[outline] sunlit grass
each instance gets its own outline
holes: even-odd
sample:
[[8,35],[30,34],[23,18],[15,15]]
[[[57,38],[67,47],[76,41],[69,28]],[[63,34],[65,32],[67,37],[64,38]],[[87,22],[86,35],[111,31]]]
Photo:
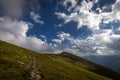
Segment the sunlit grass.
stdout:
[[[113,80],[109,78],[116,78],[119,73],[111,71],[108,69],[97,65],[83,59],[73,55],[69,54],[58,54],[54,55],[50,54],[39,54],[29,50],[12,45],[2,41],[0,41],[0,80],[21,80],[23,72],[28,66],[31,62],[31,65],[28,70],[29,70],[25,76],[26,80],[37,80],[31,77],[31,73],[33,70],[37,70],[42,78],[42,80]],[[113,76],[113,77],[108,76],[109,75],[108,72],[110,72],[110,74],[114,73]],[[102,71],[98,71],[101,70],[105,72],[99,73]],[[36,62],[32,61],[35,59]],[[103,76],[107,76],[108,77],[105,77]],[[120,76],[118,76],[119,77],[120,79]],[[107,69],[108,71],[106,71]],[[114,76],[115,74],[116,76]]]

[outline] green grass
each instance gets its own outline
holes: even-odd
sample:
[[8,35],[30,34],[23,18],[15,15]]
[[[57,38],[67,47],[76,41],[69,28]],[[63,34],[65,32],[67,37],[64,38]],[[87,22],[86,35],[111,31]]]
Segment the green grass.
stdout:
[[54,54],[40,54],[23,48],[7,43],[3,41],[0,41],[0,80],[23,80],[23,78],[24,70],[27,70],[26,74],[24,76],[25,79],[24,80],[37,80],[35,76],[31,76],[32,72],[38,73],[35,75],[40,75],[42,78],[42,80],[118,80],[120,79],[120,75],[119,73],[104,67],[98,65],[88,61],[84,59],[68,53]]

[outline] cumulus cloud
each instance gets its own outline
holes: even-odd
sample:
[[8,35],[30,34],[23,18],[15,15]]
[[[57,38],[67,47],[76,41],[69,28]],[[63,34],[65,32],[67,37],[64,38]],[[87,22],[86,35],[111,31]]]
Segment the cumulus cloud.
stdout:
[[[92,9],[97,2],[98,4],[98,0],[91,0],[93,1],[89,0],[91,1],[82,0],[82,1],[79,6],[77,3],[80,2],[76,0],[70,1],[72,0],[66,0],[63,2],[63,6],[66,7],[65,4],[67,5],[67,3],[71,3],[72,5],[67,8],[67,11],[69,11],[71,7],[73,10],[71,10],[70,14],[67,14],[63,12],[55,12],[55,13],[58,17],[59,18],[64,20],[66,22],[64,22],[65,24],[69,22],[73,21],[77,23],[77,27],[78,29],[84,26],[85,25],[92,30],[99,30],[100,28],[99,24],[100,25],[101,23],[105,24],[103,23],[109,23],[115,21],[120,21],[119,14],[120,16],[119,7],[118,7],[120,4],[119,5],[120,1],[118,0],[112,5],[112,11],[110,12],[105,12],[103,8],[102,9],[98,7],[95,9],[98,10],[98,13],[92,10]],[[109,7],[106,5],[104,6],[102,7]]]
[[69,33],[61,32],[57,35],[63,42],[63,40],[68,39],[71,35]]
[[[105,30],[100,30],[94,31],[94,33],[86,38],[87,39],[80,39],[72,36],[68,33],[62,32],[58,33],[58,38],[52,40],[55,42],[56,42],[56,50],[59,49],[59,51],[67,51],[72,53],[76,53],[74,54],[82,56],[91,55],[111,55],[118,54],[120,53],[118,45],[119,47],[120,45],[116,43],[120,42],[119,41],[120,37],[120,35],[116,34],[113,33],[112,30],[109,30],[105,29],[107,30],[103,29]],[[62,48],[59,48],[60,47]]]
[[[1,11],[0,14],[2,14],[0,18],[0,40],[3,40],[22,47],[35,51],[40,52],[45,52],[58,53],[63,52],[63,51],[72,53],[76,55],[87,57],[89,60],[95,61],[99,60],[98,61],[97,63],[102,62],[101,61],[105,63],[99,63],[104,65],[105,64],[109,62],[110,64],[111,60],[115,62],[113,56],[118,56],[120,53],[120,27],[119,25],[117,26],[116,24],[120,24],[120,0],[116,0],[115,4],[105,5],[99,8],[99,0],[62,0],[62,5],[67,10],[64,12],[59,12],[55,12],[55,15],[57,15],[59,19],[63,19],[64,23],[58,25],[58,27],[62,27],[63,25],[72,21],[77,23],[77,29],[82,29],[82,27],[86,26],[91,30],[91,34],[87,36],[87,37],[83,39],[79,36],[75,37],[68,33],[62,31],[57,33],[56,38],[55,38],[50,41],[52,43],[47,43],[47,37],[44,35],[40,35],[39,38],[35,36],[27,36],[27,33],[31,26],[35,25],[33,24],[19,19],[23,16],[24,9],[28,10],[23,6],[27,5],[28,6],[26,7],[31,9],[27,12],[30,13],[30,18],[36,23],[40,24],[44,24],[44,21],[41,20],[41,17],[39,13],[40,6],[39,4],[39,0],[34,0],[30,1],[26,0],[0,0],[0,7]],[[112,56],[108,59],[106,59],[106,55],[107,56]],[[99,59],[95,59],[94,55],[95,56],[99,57]],[[100,57],[104,55],[105,58]],[[111,10],[110,11],[107,9],[111,8]],[[93,56],[91,59],[88,57]],[[108,27],[109,25],[109,28],[105,28],[103,27]],[[66,14],[65,12],[69,12]],[[93,8],[95,8],[95,9],[94,11]],[[119,59],[116,60],[119,61]],[[97,4],[96,8],[95,7]]]
[[95,46],[97,50],[96,49],[96,54],[101,55],[108,55],[119,54],[119,50],[117,54],[116,52],[117,51],[113,49],[118,47],[112,47],[110,49],[110,44],[112,46],[112,45],[116,46],[115,45],[117,46],[118,43],[115,43],[116,40],[120,39],[120,35],[116,34],[114,34],[112,30],[100,30],[96,31],[90,36],[86,38],[86,40],[94,44],[95,44]]
[[[16,19],[12,19],[9,17],[0,17],[0,39],[29,49],[39,52],[59,52],[66,51],[77,54],[78,55],[108,55],[118,53],[120,53],[119,48],[116,46],[120,46],[118,43],[120,38],[120,35],[115,33],[114,30],[114,28],[106,29],[101,29],[101,27],[100,25],[117,22],[119,23],[120,20],[119,15],[120,15],[119,10],[120,1],[118,0],[112,5],[111,4],[112,11],[108,12],[105,12],[105,7],[107,7],[108,6],[104,6],[104,8],[98,8],[100,7],[95,8],[100,12],[98,13],[97,13],[94,11],[92,11],[93,6],[97,3],[98,3],[98,0],[94,0],[90,1],[83,0],[80,4],[79,6],[78,1],[79,0],[64,0],[63,3],[63,5],[67,10],[70,14],[67,14],[63,12],[55,12],[55,13],[57,16],[65,21],[64,23],[67,23],[73,21],[77,23],[77,28],[79,29],[85,25],[92,31],[92,34],[87,37],[84,39],[79,38],[79,36],[77,37],[71,36],[70,33],[60,32],[56,35],[58,37],[54,39],[52,39],[52,43],[47,43],[47,37],[43,35],[40,35],[40,39],[35,36],[28,36],[26,35],[32,23],[28,23],[24,21]],[[30,16],[34,21],[36,23],[44,24],[44,21],[41,21],[41,16],[35,13],[34,9],[33,12],[30,12]],[[119,32],[119,28],[115,28],[117,29],[115,30]],[[68,5],[69,2],[72,5]],[[4,1],[0,2],[3,4]],[[21,6],[20,9],[22,9]],[[5,4],[6,6],[6,1]]]
[[[55,14],[59,17],[57,18],[61,18],[64,19],[65,23],[67,23],[73,21],[77,23],[77,27],[78,29],[82,27],[84,25],[86,25],[90,27],[88,28],[95,29],[99,29],[98,25],[99,26],[98,22],[99,24],[100,22],[100,18],[97,16],[98,15],[93,12],[90,12],[90,11],[93,6],[93,4],[94,4],[98,1],[95,2],[94,0],[93,2],[91,1],[88,2],[84,0],[81,2],[81,5],[77,5],[78,0],[77,2],[77,0],[72,0],[74,1],[69,1],[69,3],[73,4],[75,6],[71,6],[67,9],[69,10],[69,8],[73,8],[74,10],[69,14],[71,15],[64,14],[66,13],[59,12],[55,12]],[[66,3],[67,5],[68,1],[66,0],[65,1],[63,4],[65,4]]]
[[63,32],[59,32],[57,36],[59,39],[53,39],[52,41],[56,42],[57,43],[61,43],[66,39],[70,39],[71,35],[68,33]]
[[[52,50],[50,46],[46,41],[45,36],[44,37],[45,40],[44,41],[41,39],[31,35],[32,36],[27,36],[27,33],[31,26],[35,25],[30,22],[26,22],[22,20],[22,18],[25,14],[25,13],[29,12],[28,13],[30,12],[31,19],[33,19],[35,23],[44,24],[44,21],[41,21],[41,17],[40,14],[36,14],[39,12],[39,6],[38,2],[39,2],[38,0],[34,0],[30,1],[26,0],[0,0],[0,11],[1,9],[0,15],[1,13],[0,18],[0,40],[3,40],[19,46],[29,49],[39,52],[51,51]],[[31,13],[30,11],[34,11],[32,12]],[[27,9],[26,7],[27,5]],[[42,37],[43,39],[43,36]]]
[[41,38],[45,39],[44,41],[41,39],[34,36],[27,36],[26,34],[29,29],[29,23],[23,21],[15,20],[12,19],[7,17],[0,17],[0,39],[6,41],[20,46],[25,48],[39,52],[50,52],[59,53],[63,51],[65,51],[73,53],[77,55],[83,56],[88,55],[111,55],[115,53],[115,52],[119,52],[119,48],[116,46],[120,46],[119,44],[117,45],[115,44],[119,42],[120,36],[120,35],[116,34],[113,33],[112,30],[100,30],[94,31],[94,33],[85,39],[80,39],[72,36],[68,33],[62,32],[58,32],[57,36],[58,37],[52,40],[52,41],[56,43],[47,43],[47,37],[43,35],[40,35]]
[[12,34],[19,35],[26,37],[26,33],[29,28],[27,23],[26,25],[26,23],[22,21],[18,21],[16,20],[12,21],[12,20],[6,17],[7,18],[0,17],[0,29],[1,27],[0,31],[2,32],[3,31],[7,31]]
[[32,20],[33,19],[35,23],[44,24],[44,21],[41,20],[41,18],[40,14],[35,14],[34,12],[30,12],[30,16]]
[[43,51],[43,52],[47,51],[50,47],[48,46],[50,45],[40,39],[34,36],[27,36],[26,34],[29,29],[29,24],[23,21],[13,20],[11,18],[5,17],[0,17],[0,39],[6,41],[20,46],[25,48],[33,50],[38,52]]
[[53,41],[57,43],[56,46],[57,49],[55,50],[59,49],[59,51],[63,52],[61,51],[65,51],[76,54],[77,55],[81,55],[81,56],[90,54],[94,54],[96,50],[95,49],[95,45],[94,45],[86,40],[82,40],[74,37],[69,34],[70,33],[60,32],[60,34],[59,32],[57,36],[59,37],[57,39],[53,39]]
[[62,42],[62,40],[58,39],[54,39],[51,41],[61,44]]
[[[77,23],[77,29],[81,29],[81,27],[87,26],[92,32],[93,33],[86,38],[82,40],[82,39],[72,37],[66,38],[70,43],[68,44],[72,44],[79,52],[78,55],[80,52],[84,54],[102,55],[107,55],[120,54],[119,49],[120,48],[116,47],[120,45],[118,43],[120,38],[119,30],[119,26],[116,27],[116,25],[109,25],[109,27],[108,29],[100,28],[106,26],[107,28],[106,24],[113,24],[120,23],[120,17],[119,19],[120,13],[119,8],[120,4],[120,0],[116,0],[114,4],[106,5],[102,6],[104,7],[99,7],[99,0],[82,0],[79,4],[79,1],[77,0],[65,0],[62,2],[65,9],[70,13],[68,14],[64,13],[66,12],[55,12],[59,19],[63,19],[65,24],[70,22],[73,21]],[[98,5],[97,6],[94,11],[93,9],[94,5]],[[108,6],[110,9],[111,7],[111,11],[107,11]],[[68,4],[70,3],[71,5]],[[96,12],[97,11],[99,12]]]

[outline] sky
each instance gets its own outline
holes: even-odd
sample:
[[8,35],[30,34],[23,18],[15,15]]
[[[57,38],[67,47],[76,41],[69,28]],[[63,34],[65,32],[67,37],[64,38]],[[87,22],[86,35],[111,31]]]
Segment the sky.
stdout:
[[[120,4],[120,0],[0,0],[0,40],[6,41],[13,44],[32,50],[37,52],[50,53],[58,53],[63,52],[63,51],[72,53],[79,56],[110,56],[111,58],[107,61],[110,61],[112,57],[111,56],[120,56]],[[95,61],[90,58],[87,58],[93,61]]]

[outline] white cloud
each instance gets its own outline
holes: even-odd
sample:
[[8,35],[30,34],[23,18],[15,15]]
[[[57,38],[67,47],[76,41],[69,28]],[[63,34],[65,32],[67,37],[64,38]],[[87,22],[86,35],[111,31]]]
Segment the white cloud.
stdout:
[[[73,53],[77,55],[82,55],[80,56],[87,55],[109,55],[107,54],[109,51],[109,54],[113,54],[114,50],[117,51],[112,47],[108,47],[108,45],[114,45],[115,47],[115,40],[119,39],[120,37],[120,35],[115,34],[111,31],[113,30],[100,30],[94,31],[94,33],[90,36],[83,40],[78,38],[76,38],[72,36],[68,33],[63,32],[59,32],[57,36],[58,37],[57,39],[53,39],[52,41],[57,43],[49,44],[45,41],[41,40],[41,39],[34,36],[27,36],[26,34],[29,29],[29,24],[23,21],[13,20],[7,17],[0,17],[0,40],[3,40],[25,48],[39,52],[51,52],[58,53],[63,51],[67,51]],[[46,39],[47,37],[43,35],[41,35],[41,38],[45,38]],[[64,43],[62,42],[67,41]],[[116,50],[118,51],[118,49]],[[110,49],[111,48],[113,49]]]
[[[93,12],[90,12],[90,11],[93,6],[93,4],[97,3],[93,1],[94,2],[91,1],[87,2],[84,0],[82,1],[81,5],[77,5],[77,3],[79,1],[74,0],[76,1],[76,4],[73,6],[70,7],[74,8],[74,11],[70,13],[72,14],[68,15],[64,13],[59,12],[55,12],[56,15],[58,15],[58,17],[64,19],[65,21],[65,23],[67,23],[71,21],[73,21],[77,23],[77,27],[78,29],[82,27],[83,25],[87,25],[89,28],[94,29],[99,29],[100,17],[99,19],[98,15]],[[72,1],[71,4],[73,3]]]
[[71,6],[69,6],[68,11],[69,11],[76,6],[78,0],[67,0],[63,1],[63,7],[64,5],[66,9],[68,7],[68,3],[71,3]]
[[40,35],[41,38],[45,39],[48,38],[44,35]]
[[29,28],[28,24],[24,23],[26,22],[14,20],[13,21],[10,19],[6,17],[7,18],[0,17],[0,28],[2,29],[0,31],[4,30],[2,31],[7,31],[12,34],[16,35],[20,35],[26,37],[26,33]]
[[[65,51],[76,54],[77,55],[82,55],[80,56],[91,54],[95,54],[95,48],[94,50],[95,45],[91,43],[86,40],[83,40],[75,38],[68,33],[63,32],[59,32],[61,33],[58,33],[57,37],[58,35],[58,39],[53,39],[53,41],[57,43],[55,48],[57,49],[55,50],[58,50],[62,52],[63,51]],[[66,41],[64,40],[68,41],[63,44],[62,42]]]
[[[120,38],[120,34],[118,34],[114,33],[114,27],[116,26],[109,26],[113,28],[111,29],[102,29],[99,27],[105,25],[103,24],[108,24],[112,23],[112,24],[116,23],[116,22],[120,24],[120,7],[119,9],[120,4],[120,0],[116,0],[116,2],[112,5],[105,5],[101,8],[100,9],[98,5],[98,7],[95,9],[99,11],[99,13],[96,12],[92,10],[92,9],[94,5],[95,4],[99,2],[99,0],[92,0],[85,1],[87,0],[82,0],[81,4],[80,5],[76,4],[80,1],[75,0],[71,1],[72,0],[64,0],[63,3],[63,5],[69,13],[70,14],[67,14],[63,12],[55,12],[59,19],[63,19],[65,24],[69,22],[73,21],[77,23],[77,27],[78,29],[84,26],[85,24],[90,30],[91,28],[92,34],[87,37],[87,38],[83,40],[78,38],[74,38],[73,36],[66,38],[68,40],[68,44],[70,44],[74,46],[74,48],[78,50],[78,53],[76,54],[84,53],[82,54],[93,55],[105,55],[116,54],[116,51],[119,55],[119,48],[116,47],[116,45],[119,46],[118,42]],[[108,7],[112,9],[111,11],[105,11]],[[67,3],[71,3],[72,5],[67,6]],[[117,31],[119,31],[119,28],[117,28]],[[73,49],[71,48],[69,47],[69,49]],[[61,38],[60,40],[62,40]],[[113,46],[115,47],[112,47]]]
[[119,11],[120,11],[120,6],[119,8],[120,4],[120,0],[116,0],[116,1],[112,8],[114,9],[112,10]]
[[62,41],[69,38],[70,36],[70,34],[69,33],[61,32],[57,35]]
[[53,39],[52,41],[57,43],[60,44],[62,43],[62,40],[58,39]]
[[38,38],[34,36],[29,36],[29,38],[26,34],[29,28],[29,26],[26,22],[22,21],[14,20],[11,19],[6,17],[4,18],[5,17],[0,17],[0,40],[2,40],[12,43],[16,45],[18,45],[25,48],[33,50],[39,52],[45,52],[46,50],[46,52],[51,48],[49,47],[50,45]]
[[116,34],[114,34],[112,30],[97,30],[99,31],[95,31],[92,35],[87,38],[90,42],[91,41],[101,44],[105,44],[110,43],[115,39],[119,39],[120,37],[120,35]]
[[[116,47],[116,42],[117,43],[119,42],[120,36],[119,34],[115,34],[112,29],[100,29],[100,24],[103,20],[103,24],[107,24],[111,22],[118,21],[119,23],[120,19],[120,14],[119,9],[120,1],[118,0],[117,0],[115,4],[112,5],[112,11],[110,12],[104,12],[102,9],[98,8],[96,9],[98,9],[100,13],[99,14],[94,12],[91,8],[92,8],[94,4],[98,2],[98,0],[88,1],[83,0],[80,6],[77,3],[78,0],[65,0],[64,2],[63,0],[63,5],[69,12],[72,11],[69,15],[62,12],[55,12],[55,13],[58,17],[59,18],[64,19],[65,22],[63,23],[67,23],[73,21],[77,23],[77,27],[78,29],[82,27],[84,25],[88,26],[92,31],[93,33],[85,39],[83,40],[78,38],[79,36],[76,38],[72,36],[68,33],[62,32],[58,33],[57,38],[52,40],[52,41],[56,43],[47,43],[47,37],[43,35],[40,35],[41,39],[34,36],[27,36],[26,34],[28,31],[30,27],[31,23],[27,23],[23,21],[18,20],[14,20],[7,17],[0,17],[0,39],[29,49],[39,52],[59,52],[66,51],[77,54],[78,55],[106,55],[113,54],[116,52],[120,52],[119,50],[120,49]],[[31,12],[30,15],[31,19],[32,19],[37,23],[43,24],[44,23],[41,19],[40,15],[33,12]],[[67,3],[71,3],[71,7],[70,5],[68,8]],[[41,40],[44,39],[45,39],[45,41]],[[120,46],[119,43],[117,46]],[[104,8],[107,7],[106,5]],[[112,47],[113,46],[115,47]]]
[[51,41],[58,43],[58,44],[62,44],[62,43],[66,38],[66,40],[70,39],[71,35],[68,33],[63,32],[59,32],[57,36],[59,39],[54,39]]
[[[85,25],[92,30],[99,30],[100,28],[100,23],[109,23],[115,21],[120,21],[120,16],[119,18],[120,14],[119,8],[118,6],[120,5],[120,1],[118,0],[112,5],[112,11],[110,12],[105,12],[103,8],[103,10],[98,7],[95,9],[99,10],[99,14],[93,11],[92,10],[92,9],[94,5],[94,4],[98,2],[98,0],[89,1],[83,0],[82,1],[80,5],[76,4],[80,1],[75,0],[71,1],[72,0],[68,1],[70,0],[65,0],[63,3],[64,7],[66,5],[64,4],[70,3],[75,5],[73,6],[71,5],[70,7],[73,8],[73,11],[71,10],[70,14],[66,14],[63,12],[55,12],[55,13],[58,17],[59,18],[64,20],[66,22],[64,22],[65,24],[69,22],[73,21],[77,23],[77,27],[78,29],[84,26]],[[69,7],[66,9],[69,11]],[[107,7],[109,6],[105,6],[103,7]]]
[[[114,44],[114,46],[118,44],[118,42],[115,43],[115,41],[120,39],[120,35],[116,34],[114,34],[112,30],[100,30],[96,31],[90,36],[85,40],[89,41],[91,43],[93,44],[91,45],[95,44],[94,48],[95,46],[97,50],[96,51],[96,55],[109,55],[118,54],[120,53],[116,53],[116,49],[115,51],[112,46],[112,48],[109,48],[111,47],[109,46]],[[117,47],[116,48],[117,50]]]
[[35,14],[34,12],[30,12],[30,16],[32,20],[33,19],[35,23],[44,24],[44,21],[41,20],[41,18],[40,14]]
[[[119,52],[119,48],[116,47],[116,45],[118,42],[120,38],[120,35],[116,34],[113,33],[112,30],[106,29],[107,30],[103,29],[105,30],[99,30],[92,32],[94,33],[85,39],[82,39],[76,38],[72,36],[68,33],[62,32],[57,34],[58,38],[57,39],[53,39],[53,41],[57,43],[55,47],[55,49],[61,52],[63,51],[67,51],[72,53],[76,53],[74,54],[82,56],[89,55],[107,55],[120,54],[115,52]],[[64,40],[68,41],[64,43]],[[117,46],[119,45],[120,47],[119,43]],[[111,46],[113,45],[114,47]]]

